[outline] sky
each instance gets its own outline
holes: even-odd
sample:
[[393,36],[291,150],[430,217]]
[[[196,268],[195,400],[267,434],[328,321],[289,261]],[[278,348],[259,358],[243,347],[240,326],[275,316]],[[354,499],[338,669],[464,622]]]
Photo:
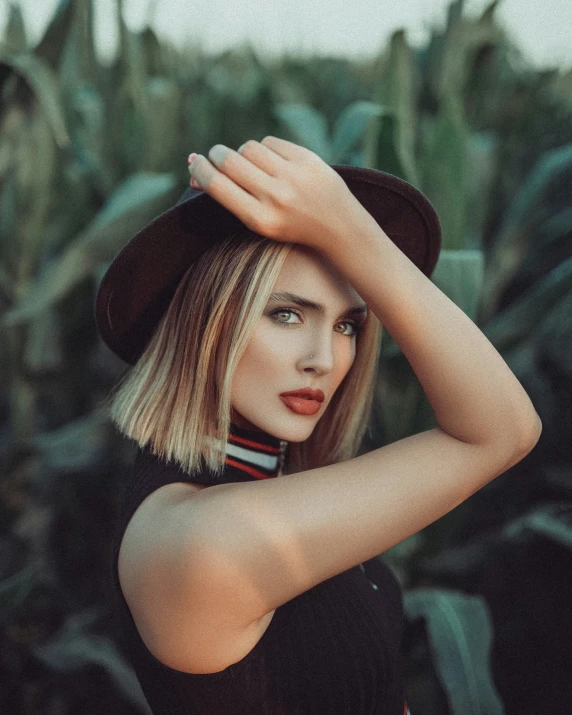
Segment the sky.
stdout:
[[[330,54],[357,59],[370,58],[378,54],[393,31],[404,27],[410,44],[420,45],[425,42],[432,26],[443,26],[450,0],[323,0],[314,3],[303,0],[123,0],[125,21],[134,30],[142,28],[150,20],[160,37],[168,38],[177,46],[200,41],[205,51],[218,52],[250,39],[259,56],[275,57],[286,50],[319,55]],[[500,21],[533,65],[540,68],[545,67],[572,68],[572,2],[568,0],[501,0],[497,13]],[[59,0],[0,0],[0,37],[3,31],[10,2],[20,4],[31,41],[40,38]],[[117,40],[115,17],[117,0],[95,0],[96,30],[96,48],[103,61],[109,60],[115,51]],[[465,0],[466,15],[477,15],[489,4],[489,0]]]

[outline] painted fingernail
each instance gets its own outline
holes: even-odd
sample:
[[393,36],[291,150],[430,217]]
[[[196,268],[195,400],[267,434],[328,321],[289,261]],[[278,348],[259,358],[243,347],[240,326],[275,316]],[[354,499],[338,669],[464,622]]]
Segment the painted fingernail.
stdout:
[[190,166],[196,158],[199,155],[196,153],[191,153],[188,158],[188,165]]
[[213,162],[217,164],[223,163],[224,160],[231,150],[224,145],[218,144],[210,148],[209,154],[209,159]]

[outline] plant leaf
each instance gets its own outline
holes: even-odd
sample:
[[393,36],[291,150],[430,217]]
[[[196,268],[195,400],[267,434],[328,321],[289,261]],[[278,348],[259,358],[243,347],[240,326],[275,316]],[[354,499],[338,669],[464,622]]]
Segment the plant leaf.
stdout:
[[288,129],[294,137],[293,141],[302,145],[314,152],[327,163],[331,163],[332,148],[328,134],[328,128],[326,118],[317,109],[305,104],[278,104],[274,109],[279,119]]
[[370,101],[361,100],[352,103],[343,110],[334,123],[332,143],[332,155],[331,159],[333,164],[340,164],[347,160],[349,153],[355,148],[358,143],[363,141],[364,133],[368,122],[374,117],[379,117],[383,112],[382,106]]
[[484,275],[485,258],[482,250],[478,249],[449,250],[445,249],[440,252],[439,259],[431,279],[439,289],[443,292],[476,323],[477,311],[482,292]]
[[9,326],[23,322],[43,311],[64,297],[81,281],[93,273],[100,261],[111,261],[127,241],[168,206],[174,198],[173,191],[176,186],[174,176],[170,174],[139,173],[131,176],[119,186],[103,208],[77,238],[66,248],[61,256],[51,262],[23,299],[4,315],[2,324]]
[[20,76],[28,85],[37,98],[45,113],[54,135],[55,141],[60,148],[65,148],[69,146],[70,142],[63,109],[61,94],[57,77],[47,62],[33,54],[27,53],[3,57],[0,61],[0,74],[6,75],[6,70],[10,70]]
[[59,632],[46,643],[32,649],[33,654],[51,670],[56,671],[78,673],[94,665],[102,667],[120,692],[145,712],[150,712],[139,683],[133,670],[119,653],[115,644],[107,637],[90,633],[87,630],[94,618],[95,609],[87,609],[81,612],[68,617]]
[[20,5],[10,2],[8,12],[8,18],[3,39],[0,46],[3,54],[10,54],[14,53],[25,52],[27,48],[27,40],[24,20]]
[[436,589],[415,589],[404,593],[404,609],[410,619],[424,618],[437,674],[446,693],[455,715],[502,715],[504,711],[499,695],[495,687],[490,667],[490,652],[493,634],[490,613],[485,600],[479,596],[471,596],[455,591]]
[[46,29],[42,38],[36,46],[33,53],[38,57],[44,60],[55,70],[57,70],[66,41],[69,34],[71,24],[73,17],[73,4],[72,0],[59,0],[58,5]]
[[419,179],[414,157],[415,135],[417,120],[414,74],[415,76],[413,54],[407,42],[404,30],[398,30],[391,36],[389,54],[384,74],[374,98],[395,117],[396,123],[395,150],[399,157],[402,172],[400,176],[414,185],[418,185]]
[[443,101],[438,115],[431,123],[426,124],[420,160],[422,189],[433,203],[441,221],[443,232],[443,248],[453,249],[468,248],[467,242],[468,176],[467,156],[468,128],[465,122],[460,98],[449,93]]

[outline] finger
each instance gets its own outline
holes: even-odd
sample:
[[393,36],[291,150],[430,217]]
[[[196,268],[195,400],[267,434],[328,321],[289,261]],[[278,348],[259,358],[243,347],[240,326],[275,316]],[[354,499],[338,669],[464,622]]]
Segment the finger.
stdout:
[[237,152],[221,144],[218,144],[213,146],[209,152],[209,159],[214,166],[237,184],[259,199],[270,190],[270,185],[275,179],[270,175],[248,159]]
[[[208,159],[202,155],[197,156],[190,168],[191,175],[212,198],[230,211],[246,225],[251,226],[253,221],[260,211],[262,204],[256,197],[243,188],[230,177],[221,171]],[[247,160],[237,154],[242,161],[247,162]]]
[[285,167],[285,159],[269,147],[255,140],[248,140],[236,151],[242,156],[269,175],[275,177],[280,176]]
[[307,159],[312,152],[306,148],[289,141],[269,135],[262,140],[261,144],[269,148],[284,159],[292,161]]

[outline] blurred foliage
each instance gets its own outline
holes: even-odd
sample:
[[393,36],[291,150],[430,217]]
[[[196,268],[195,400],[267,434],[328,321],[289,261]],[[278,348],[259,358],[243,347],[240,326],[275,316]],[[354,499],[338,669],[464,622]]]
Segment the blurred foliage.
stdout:
[[[180,51],[159,40],[150,26],[136,33],[125,25],[118,1],[120,51],[112,63],[101,64],[93,43],[93,0],[61,0],[41,40],[32,48],[19,7],[11,4],[4,36],[0,41],[0,497],[1,713],[141,713],[150,711],[120,643],[109,577],[111,528],[135,451],[109,425],[99,405],[126,369],[96,334],[93,311],[96,288],[110,261],[135,232],[176,200],[189,181],[185,158],[191,150],[205,154],[215,142],[233,147],[272,134],[305,145],[329,163],[381,168],[407,180],[428,194],[443,221],[443,250],[432,280],[476,323],[501,354],[529,394],[543,422],[542,438],[531,454],[438,521],[383,554],[405,586],[407,697],[413,715],[530,715],[569,711],[572,692],[569,661],[572,537],[572,105],[572,72],[532,69],[495,19],[496,0],[479,17],[467,17],[461,0],[452,1],[444,29],[434,29],[425,47],[413,48],[400,30],[372,61],[291,57],[262,62],[249,44],[212,56],[193,46]],[[401,350],[386,333],[383,340],[380,378],[363,452],[437,425],[431,407]]]

